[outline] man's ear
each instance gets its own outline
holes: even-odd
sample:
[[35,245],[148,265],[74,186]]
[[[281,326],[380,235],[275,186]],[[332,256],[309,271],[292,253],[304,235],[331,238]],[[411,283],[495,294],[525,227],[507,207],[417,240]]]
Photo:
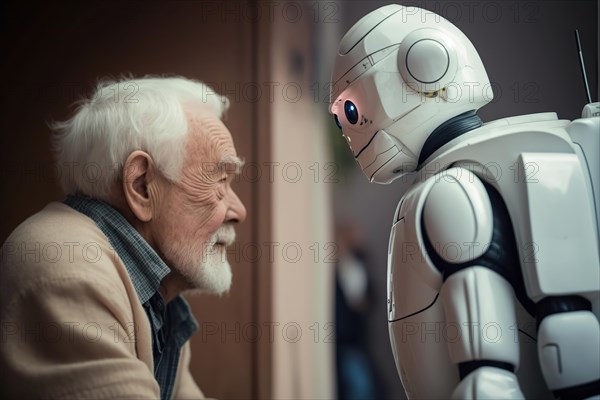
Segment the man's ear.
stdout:
[[149,191],[149,185],[154,183],[155,175],[155,167],[149,153],[138,150],[131,153],[126,160],[124,164],[122,180],[124,194],[128,205],[132,213],[142,222],[148,222],[152,220],[153,214],[153,206]]

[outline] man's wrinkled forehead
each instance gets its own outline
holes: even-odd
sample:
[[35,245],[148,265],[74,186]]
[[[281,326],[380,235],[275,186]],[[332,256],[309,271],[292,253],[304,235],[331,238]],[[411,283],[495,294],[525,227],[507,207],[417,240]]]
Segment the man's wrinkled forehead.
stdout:
[[212,113],[207,111],[202,112],[196,111],[193,113],[187,113],[188,127],[191,134],[203,134],[209,136],[230,136],[230,132],[224,124],[221,119],[216,116]]
[[[235,153],[232,137],[228,129],[220,119],[212,115],[207,114],[205,115],[196,115],[188,119],[188,127],[189,133],[187,146],[195,146],[206,147],[216,147],[222,150],[226,150],[228,148]],[[228,150],[226,154],[231,154]]]

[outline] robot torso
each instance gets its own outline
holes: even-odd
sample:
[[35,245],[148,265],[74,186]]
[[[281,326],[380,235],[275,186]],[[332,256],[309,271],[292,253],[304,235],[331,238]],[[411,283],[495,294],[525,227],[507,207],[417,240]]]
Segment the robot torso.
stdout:
[[[490,242],[500,241],[501,255],[495,254],[497,263],[507,267],[501,273],[513,286],[517,308],[518,325],[501,334],[509,335],[519,342],[521,363],[516,374],[527,398],[551,398],[540,371],[536,346],[535,302],[546,296],[580,293],[591,301],[595,315],[599,313],[600,270],[599,255],[599,168],[598,163],[600,118],[586,118],[573,121],[559,120],[554,112],[507,118],[490,122],[451,141],[432,154],[415,173],[415,182],[401,200],[395,214],[389,243],[388,264],[388,319],[395,360],[408,396],[418,398],[448,398],[459,381],[459,376],[448,352],[448,342],[459,339],[465,329],[479,329],[481,338],[489,337],[484,327],[454,326],[445,323],[444,310],[439,294],[445,278],[440,262],[451,268],[470,262],[477,264],[490,252]],[[457,193],[456,198],[449,196],[447,208],[435,206],[445,214],[436,216],[442,226],[437,236],[424,232],[428,201],[432,202],[432,192],[439,182],[456,182],[449,190]],[[479,196],[491,199],[493,217],[476,203]],[[432,237],[445,237],[445,230],[455,239],[433,241]]]

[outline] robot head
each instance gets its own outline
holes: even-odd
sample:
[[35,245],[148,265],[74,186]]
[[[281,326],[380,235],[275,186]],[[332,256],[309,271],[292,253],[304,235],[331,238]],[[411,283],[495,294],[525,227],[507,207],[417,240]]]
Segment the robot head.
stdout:
[[427,137],[441,124],[462,113],[478,109],[493,99],[491,86],[482,62],[472,43],[458,28],[437,14],[420,8],[389,5],[375,10],[358,21],[343,37],[335,60],[332,81],[330,110],[363,171],[372,182],[389,183],[402,175],[416,170],[420,154]]

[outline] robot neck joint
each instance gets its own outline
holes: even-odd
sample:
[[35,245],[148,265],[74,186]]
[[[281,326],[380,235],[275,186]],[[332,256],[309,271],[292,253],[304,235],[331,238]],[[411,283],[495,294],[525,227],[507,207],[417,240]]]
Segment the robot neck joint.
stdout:
[[419,157],[417,169],[420,169],[425,161],[436,151],[444,145],[459,136],[467,132],[480,127],[483,123],[479,116],[476,114],[476,110],[471,110],[458,115],[446,121],[437,127],[428,137],[424,144]]

